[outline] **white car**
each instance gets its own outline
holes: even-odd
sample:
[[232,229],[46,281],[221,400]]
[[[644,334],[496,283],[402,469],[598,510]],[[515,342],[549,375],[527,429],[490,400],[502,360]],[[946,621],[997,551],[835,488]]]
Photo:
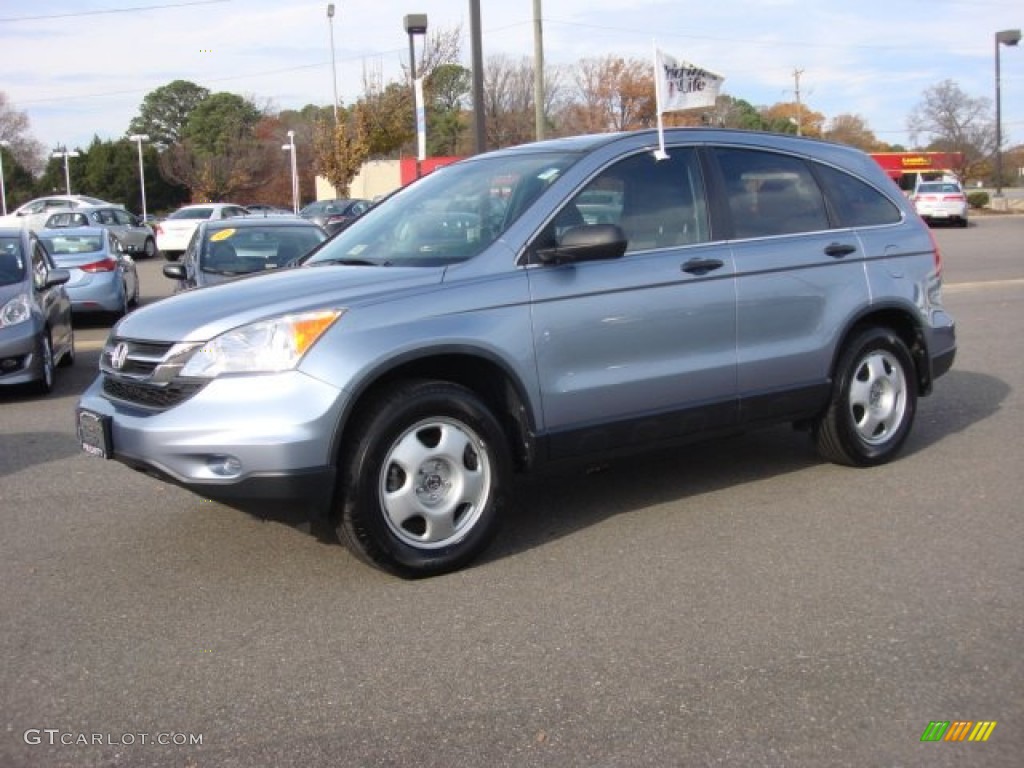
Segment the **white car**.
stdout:
[[209,203],[189,205],[182,207],[154,226],[157,247],[168,261],[176,261],[187,248],[192,236],[201,221],[205,221],[247,216],[250,212],[242,206],[228,203]]
[[910,199],[919,215],[930,224],[937,221],[954,223],[961,227],[968,227],[968,203],[966,195],[958,183],[950,181],[921,182]]
[[87,206],[108,206],[112,204],[94,197],[82,195],[52,195],[28,201],[6,216],[0,217],[0,226],[21,226],[29,229],[36,230],[43,228],[46,220],[50,215],[56,212]]

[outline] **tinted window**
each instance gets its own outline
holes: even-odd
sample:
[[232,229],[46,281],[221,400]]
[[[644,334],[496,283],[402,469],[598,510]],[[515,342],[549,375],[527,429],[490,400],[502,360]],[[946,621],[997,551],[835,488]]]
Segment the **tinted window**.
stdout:
[[604,170],[590,182],[558,213],[541,238],[541,243],[553,246],[567,229],[580,225],[615,224],[621,227],[628,238],[627,253],[703,242],[709,239],[704,188],[696,155],[692,149],[672,149],[667,160],[656,160],[650,152],[636,154]]
[[213,208],[203,207],[198,208],[192,208],[180,209],[171,214],[167,219],[183,219],[187,220],[204,219],[209,219],[213,212]]
[[802,160],[786,155],[755,150],[718,148],[715,152],[723,176],[735,237],[744,238],[791,234],[829,229],[829,223],[822,194],[809,169]]
[[901,220],[901,214],[896,205],[878,190],[857,178],[829,166],[817,165],[816,170],[828,194],[840,226],[846,227],[873,226],[896,223]]

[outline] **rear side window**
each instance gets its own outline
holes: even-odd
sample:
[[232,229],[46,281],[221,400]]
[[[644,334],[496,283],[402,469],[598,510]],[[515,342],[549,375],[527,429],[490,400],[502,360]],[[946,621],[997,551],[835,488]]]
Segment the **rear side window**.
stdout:
[[722,174],[735,238],[747,238],[800,233],[830,229],[822,193],[808,167],[801,159],[776,153],[745,149],[717,148],[714,152]]
[[855,177],[829,166],[817,165],[815,169],[827,192],[840,227],[853,227],[876,226],[896,223],[901,220],[901,213],[898,207],[877,189]]

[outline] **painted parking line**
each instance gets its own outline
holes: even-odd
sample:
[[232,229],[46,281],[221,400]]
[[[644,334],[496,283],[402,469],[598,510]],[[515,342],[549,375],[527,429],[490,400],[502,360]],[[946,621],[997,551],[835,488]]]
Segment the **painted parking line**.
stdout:
[[1020,285],[1024,285],[1024,278],[973,282],[953,283],[943,283],[943,293],[955,293],[965,291]]
[[106,340],[83,340],[75,338],[75,347],[76,351],[95,351],[102,350]]

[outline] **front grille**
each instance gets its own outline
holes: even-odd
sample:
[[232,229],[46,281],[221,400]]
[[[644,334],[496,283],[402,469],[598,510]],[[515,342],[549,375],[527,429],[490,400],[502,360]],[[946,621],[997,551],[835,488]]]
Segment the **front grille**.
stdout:
[[209,381],[205,379],[182,378],[178,375],[198,344],[180,344],[113,338],[107,342],[100,359],[100,368],[103,375],[103,390],[106,397],[141,407],[161,410],[173,407],[196,395]]
[[197,379],[179,379],[163,386],[158,386],[135,381],[114,378],[108,375],[103,380],[103,392],[107,397],[144,407],[163,410],[173,407],[190,398],[203,389],[209,381]]

